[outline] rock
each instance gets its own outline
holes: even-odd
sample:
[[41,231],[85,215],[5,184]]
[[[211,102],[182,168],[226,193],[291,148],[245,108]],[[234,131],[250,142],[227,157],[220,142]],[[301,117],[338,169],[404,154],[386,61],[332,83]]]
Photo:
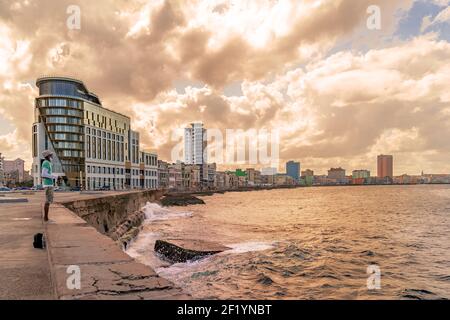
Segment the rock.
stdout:
[[168,240],[156,240],[154,250],[161,255],[166,259],[174,263],[185,262],[200,259],[200,258],[218,253],[228,250],[229,248],[220,244],[216,243],[203,241],[199,240],[191,240],[172,239]]
[[196,197],[192,195],[186,194],[171,194],[164,196],[161,200],[161,204],[164,206],[183,206],[201,204],[206,204],[203,200]]
[[258,279],[257,281],[262,284],[268,286],[273,284],[273,280],[269,277],[263,274],[260,274]]

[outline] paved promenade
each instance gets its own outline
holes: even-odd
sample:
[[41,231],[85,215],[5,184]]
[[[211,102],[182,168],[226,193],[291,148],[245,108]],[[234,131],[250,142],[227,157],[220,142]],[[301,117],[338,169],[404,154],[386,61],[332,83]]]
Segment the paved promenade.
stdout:
[[[181,290],[168,281],[156,275],[152,269],[135,261],[121,250],[114,241],[99,232],[69,210],[56,203],[50,208],[50,218],[55,222],[51,224],[43,225],[41,220],[42,202],[44,195],[41,191],[32,195],[15,194],[11,196],[28,198],[28,203],[0,203],[0,299],[184,299],[189,298]],[[68,277],[67,268],[70,264],[80,266],[81,276],[81,288],[72,290],[67,287],[66,282]],[[73,193],[55,193],[55,202],[85,199],[114,194],[109,192],[105,192],[101,195]],[[47,250],[34,249],[32,245],[34,233],[46,231],[47,237]]]

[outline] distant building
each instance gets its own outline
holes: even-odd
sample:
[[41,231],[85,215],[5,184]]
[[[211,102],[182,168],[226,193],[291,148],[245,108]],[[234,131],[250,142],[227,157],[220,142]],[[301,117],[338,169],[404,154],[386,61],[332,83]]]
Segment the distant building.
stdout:
[[276,175],[277,173],[277,169],[272,167],[267,167],[269,168],[262,168],[261,173],[261,175],[266,176]]
[[313,177],[314,175],[314,171],[309,169],[307,169],[303,171],[302,170],[301,175],[303,177]]
[[252,168],[250,168],[246,170],[246,173],[249,187],[250,186],[256,186],[261,184],[261,172]]
[[202,123],[191,123],[189,127],[185,128],[184,141],[184,151],[185,163],[189,165],[193,164],[201,166],[201,180],[204,185],[208,185],[209,178],[207,163],[207,156],[205,151],[207,146],[207,136],[206,129],[204,128]]
[[140,153],[140,187],[144,189],[158,189],[158,162],[157,155],[153,153],[150,153],[142,151]]
[[19,158],[18,158],[14,160],[3,160],[3,170],[5,174],[14,174],[16,177],[16,182],[20,183],[25,181],[25,172],[24,167],[25,161]]
[[370,171],[368,170],[354,170],[352,173],[352,178],[355,179],[365,179],[370,178]]
[[344,180],[345,178],[345,170],[341,168],[330,168],[332,169],[328,170],[328,179],[340,180]]
[[5,179],[4,172],[4,164],[3,166],[4,158],[2,156],[1,152],[0,155],[0,187],[4,186],[5,184],[5,182],[4,177]]
[[158,188],[165,189],[169,188],[169,172],[168,165],[170,165],[166,162],[161,160],[158,160]]
[[169,189],[178,190],[178,191],[183,189],[183,163],[179,161],[176,162],[178,163],[170,164],[168,166],[169,178],[168,183],[169,181]]
[[300,176],[300,162],[290,161],[286,163],[286,174],[292,178],[297,182],[299,182]]
[[294,178],[286,174],[277,174],[275,177],[275,182],[274,184],[278,186],[295,185],[297,182]]
[[383,179],[388,178],[392,180],[393,178],[393,156],[391,155],[379,155],[377,158],[377,174],[378,178]]

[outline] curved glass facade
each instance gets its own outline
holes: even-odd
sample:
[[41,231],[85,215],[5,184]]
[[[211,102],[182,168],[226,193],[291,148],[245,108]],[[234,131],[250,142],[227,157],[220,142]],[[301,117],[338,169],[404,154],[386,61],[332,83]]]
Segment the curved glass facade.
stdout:
[[[68,179],[68,186],[74,186],[79,185],[79,178],[80,172],[84,171],[84,140],[83,119],[84,115],[82,98],[92,101],[93,97],[89,95],[83,85],[77,82],[53,80],[38,81],[39,92],[42,97],[36,98],[36,105],[40,120],[44,125],[47,138],[46,143],[50,143],[55,151],[63,172]],[[98,99],[92,102],[99,103]]]
[[81,98],[95,103],[100,105],[101,104],[98,98],[87,91],[84,85],[80,82],[62,79],[41,79],[43,80],[38,80],[37,84],[39,88],[39,95],[42,96],[46,95],[57,96],[69,96]]

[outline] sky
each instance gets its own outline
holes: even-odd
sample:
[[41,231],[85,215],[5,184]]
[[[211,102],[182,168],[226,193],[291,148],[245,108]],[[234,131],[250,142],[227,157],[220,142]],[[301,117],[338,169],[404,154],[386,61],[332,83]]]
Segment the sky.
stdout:
[[[42,75],[70,76],[82,80],[90,90],[98,95],[105,107],[129,115],[134,129],[140,132],[142,149],[157,151],[159,158],[169,160],[176,141],[172,139],[172,131],[197,121],[203,122],[207,128],[243,130],[278,130],[280,137],[280,165],[289,160],[299,160],[303,169],[310,168],[322,174],[331,167],[343,167],[349,172],[354,169],[368,169],[375,173],[377,154],[394,154],[394,174],[450,173],[450,0],[262,0],[240,1],[156,0],[152,1],[130,0],[79,1],[75,0],[34,0],[12,1],[0,0],[0,153],[7,159],[22,158],[31,166],[31,126],[33,122],[34,99],[39,94],[34,81]],[[67,28],[67,9],[71,4],[80,7],[80,29]],[[380,29],[367,28],[367,20],[372,16],[367,10],[372,4],[381,9]],[[234,166],[226,163],[221,168]]]

